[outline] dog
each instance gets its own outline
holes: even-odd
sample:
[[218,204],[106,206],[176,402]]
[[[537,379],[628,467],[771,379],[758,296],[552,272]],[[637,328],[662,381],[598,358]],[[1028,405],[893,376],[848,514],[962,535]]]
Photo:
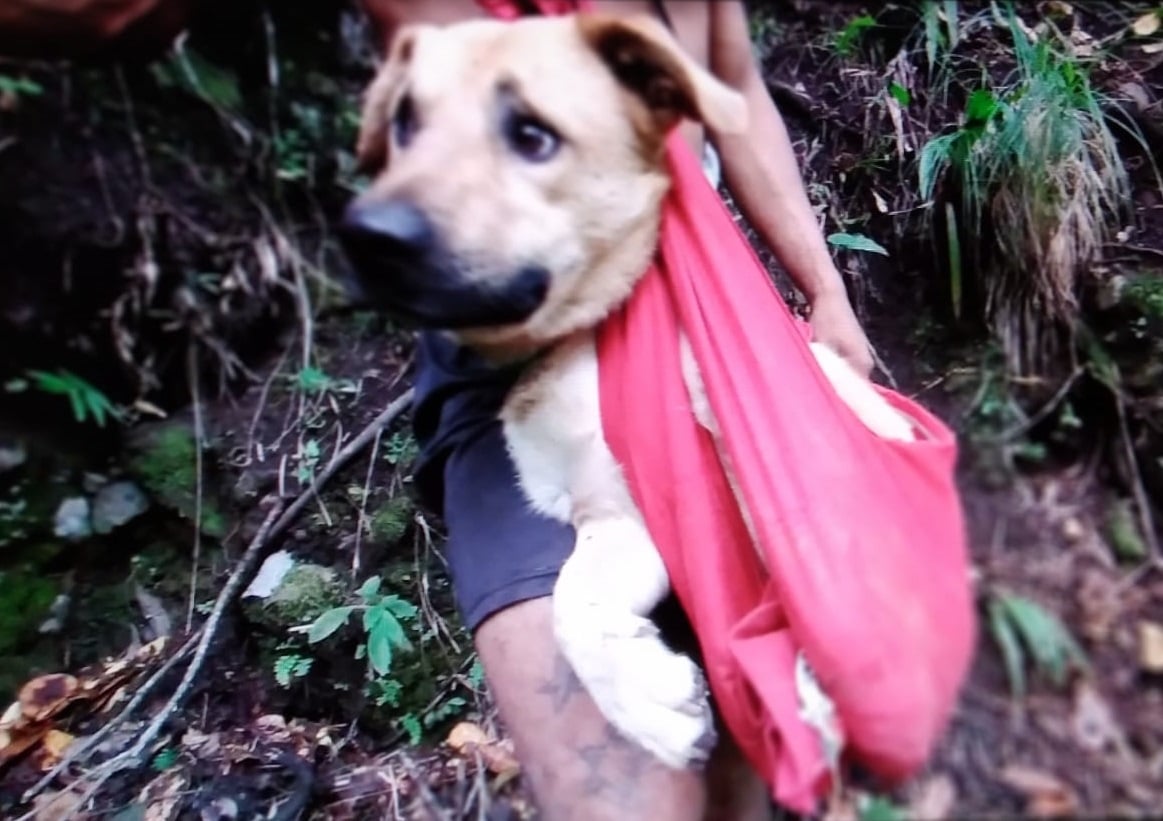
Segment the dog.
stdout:
[[[356,151],[360,166],[374,176],[368,188],[348,205],[339,230],[360,287],[371,302],[416,325],[445,332],[496,364],[530,363],[500,411],[504,435],[528,502],[536,511],[574,526],[577,542],[553,590],[554,632],[560,648],[602,713],[615,728],[673,768],[697,767],[706,761],[716,738],[705,680],[694,660],[667,649],[648,615],[670,590],[666,569],[603,436],[593,329],[628,297],[652,260],[659,234],[662,204],[670,184],[665,162],[665,137],[686,117],[722,133],[741,133],[748,120],[744,99],[692,60],[654,18],[579,14],[574,16],[403,27],[365,94]],[[912,438],[910,425],[834,352],[814,344],[815,357],[838,393],[875,432],[885,437]],[[683,340],[683,372],[696,418],[714,434],[718,431],[692,355]]]

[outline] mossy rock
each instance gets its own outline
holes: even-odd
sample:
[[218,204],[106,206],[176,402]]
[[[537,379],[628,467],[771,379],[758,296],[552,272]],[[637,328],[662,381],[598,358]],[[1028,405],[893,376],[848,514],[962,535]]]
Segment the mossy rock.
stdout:
[[297,564],[290,569],[271,595],[264,600],[244,599],[245,612],[251,621],[277,634],[286,633],[290,628],[312,622],[327,610],[343,605],[346,600],[346,588],[338,573],[329,568],[312,564]]
[[[188,520],[194,521],[198,505],[197,444],[190,425],[180,422],[168,422],[142,428],[137,432],[131,445],[128,467],[140,483],[158,503],[175,511]],[[211,482],[204,481],[201,505],[201,524],[203,532],[212,537],[220,538],[227,533],[227,521]],[[204,479],[209,472],[211,459],[203,457]]]
[[392,498],[375,510],[370,517],[369,527],[371,537],[376,541],[383,544],[394,544],[404,536],[413,519],[415,511],[415,505],[411,498],[403,493]]

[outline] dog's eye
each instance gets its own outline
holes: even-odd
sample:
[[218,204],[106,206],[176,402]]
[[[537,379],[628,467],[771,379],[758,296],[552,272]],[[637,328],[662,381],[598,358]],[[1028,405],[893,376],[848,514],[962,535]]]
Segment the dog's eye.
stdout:
[[391,122],[393,138],[398,146],[404,147],[411,141],[418,129],[418,122],[413,101],[410,95],[404,95],[397,106]]
[[537,119],[527,115],[513,114],[505,123],[505,137],[511,148],[524,159],[531,162],[545,162],[555,155],[562,141],[555,131]]

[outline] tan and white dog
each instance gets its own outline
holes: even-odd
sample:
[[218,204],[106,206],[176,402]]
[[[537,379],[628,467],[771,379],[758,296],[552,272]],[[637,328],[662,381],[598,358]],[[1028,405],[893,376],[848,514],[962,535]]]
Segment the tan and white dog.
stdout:
[[[620,731],[675,768],[703,762],[715,737],[704,679],[694,661],[667,648],[648,616],[669,591],[668,575],[602,434],[593,328],[629,295],[655,253],[663,199],[670,185],[664,161],[664,138],[682,117],[695,118],[720,133],[738,132],[747,124],[745,101],[686,56],[666,29],[654,19],[580,15],[515,22],[475,21],[445,27],[415,26],[400,30],[387,59],[366,93],[357,153],[375,180],[347,209],[340,229],[362,289],[373,302],[423,327],[445,331],[497,363],[534,360],[502,407],[503,429],[523,489],[533,509],[574,526],[577,541],[554,590],[555,633],[563,653],[605,717]],[[871,428],[885,437],[911,438],[911,426],[829,349],[815,346],[816,357],[839,394]],[[690,351],[683,372],[699,422],[716,430]]]

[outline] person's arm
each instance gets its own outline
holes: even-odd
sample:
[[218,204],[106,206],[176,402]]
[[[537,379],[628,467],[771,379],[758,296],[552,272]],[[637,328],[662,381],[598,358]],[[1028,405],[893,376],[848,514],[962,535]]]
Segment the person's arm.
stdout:
[[811,322],[815,338],[835,349],[864,376],[871,372],[873,362],[870,346],[850,304],[841,275],[836,268],[807,196],[802,175],[785,125],[767,89],[752,51],[746,10],[741,0],[711,2],[710,67],[716,76],[742,93],[748,101],[749,123],[745,133],[734,135],[711,134],[721,157],[726,183],[745,217],[763,238],[811,305]]

